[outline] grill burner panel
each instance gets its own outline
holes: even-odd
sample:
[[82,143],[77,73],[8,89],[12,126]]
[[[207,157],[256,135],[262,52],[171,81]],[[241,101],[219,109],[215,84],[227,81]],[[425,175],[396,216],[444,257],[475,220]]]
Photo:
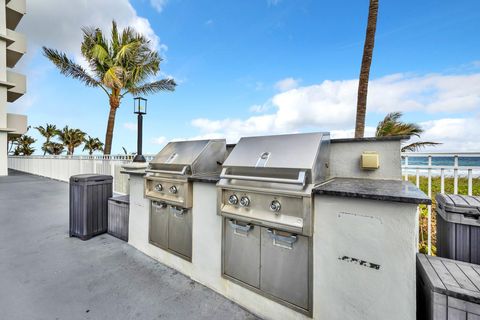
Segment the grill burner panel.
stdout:
[[[242,190],[227,190],[223,189],[220,196],[221,200],[220,204],[222,215],[227,217],[270,227],[280,227],[291,232],[302,233],[307,229],[310,230],[310,226],[304,225],[309,221],[310,207],[310,198],[304,198],[300,196],[286,196],[270,194],[246,192]],[[239,203],[235,204],[230,204],[229,199],[233,196],[238,198],[247,197],[251,203],[246,208]],[[281,204],[279,211],[273,211],[271,207],[274,202]]]
[[[192,205],[192,184],[187,181],[183,180],[167,178],[155,176],[150,176],[145,178],[145,197],[156,200],[162,201],[169,204],[176,205],[186,208],[190,208]],[[175,187],[176,191],[174,194],[171,190]]]

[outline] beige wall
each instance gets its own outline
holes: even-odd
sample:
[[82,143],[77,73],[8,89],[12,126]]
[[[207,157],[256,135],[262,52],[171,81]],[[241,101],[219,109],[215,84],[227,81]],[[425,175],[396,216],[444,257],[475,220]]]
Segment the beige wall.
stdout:
[[[349,142],[336,142],[332,140],[330,152],[330,177],[364,178],[379,179],[386,179],[401,180],[401,143],[399,140],[389,141],[359,141],[353,140]],[[361,154],[365,151],[375,151],[379,153],[380,167],[375,170],[363,170],[360,165]]]

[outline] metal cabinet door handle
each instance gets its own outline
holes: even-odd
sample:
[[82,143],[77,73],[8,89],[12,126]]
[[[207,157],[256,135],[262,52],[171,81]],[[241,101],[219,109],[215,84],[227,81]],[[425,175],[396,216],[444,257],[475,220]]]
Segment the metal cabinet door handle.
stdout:
[[296,235],[286,236],[284,236],[277,234],[275,230],[269,228],[267,231],[270,235],[274,242],[274,245],[279,245],[277,246],[285,247],[291,249],[293,248],[293,245],[298,239]]
[[153,203],[153,207],[154,205],[156,209],[163,209],[167,207],[167,204],[163,202],[158,202],[154,201]]
[[238,224],[234,222],[234,220],[229,219],[228,222],[231,227],[236,231],[240,231],[244,233],[247,233],[254,227],[250,224],[246,224],[245,226],[241,225]]
[[176,217],[180,218],[182,217],[187,213],[187,209],[183,208],[175,207],[176,206],[171,206],[172,209],[175,216]]

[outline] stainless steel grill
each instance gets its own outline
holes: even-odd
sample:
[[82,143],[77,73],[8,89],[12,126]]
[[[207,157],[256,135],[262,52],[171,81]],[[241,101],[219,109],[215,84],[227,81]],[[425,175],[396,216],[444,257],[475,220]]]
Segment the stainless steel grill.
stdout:
[[191,261],[192,247],[192,216],[191,212],[193,187],[189,177],[219,173],[226,156],[226,140],[218,140],[207,140],[172,142],[168,143],[155,157],[150,163],[145,178],[145,197],[151,200],[149,241],[153,244]]
[[303,313],[311,315],[312,297],[312,254],[313,214],[312,188],[316,184],[326,180],[329,174],[328,164],[330,139],[328,133],[309,133],[286,135],[242,138],[224,162],[218,186],[218,213],[224,217],[223,232],[222,272],[225,277]]

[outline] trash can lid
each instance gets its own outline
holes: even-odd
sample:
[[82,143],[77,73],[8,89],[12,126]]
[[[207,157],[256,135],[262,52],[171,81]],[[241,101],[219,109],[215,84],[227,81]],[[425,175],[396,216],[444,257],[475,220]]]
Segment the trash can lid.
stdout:
[[108,199],[114,201],[128,204],[129,202],[129,195],[124,195],[120,196],[115,196]]
[[111,175],[91,174],[82,174],[78,175],[74,175],[70,177],[70,182],[79,182],[98,181],[113,180],[113,178]]
[[436,196],[437,208],[445,211],[451,213],[465,214],[480,215],[480,197],[476,196],[459,195],[449,194],[437,194]]

